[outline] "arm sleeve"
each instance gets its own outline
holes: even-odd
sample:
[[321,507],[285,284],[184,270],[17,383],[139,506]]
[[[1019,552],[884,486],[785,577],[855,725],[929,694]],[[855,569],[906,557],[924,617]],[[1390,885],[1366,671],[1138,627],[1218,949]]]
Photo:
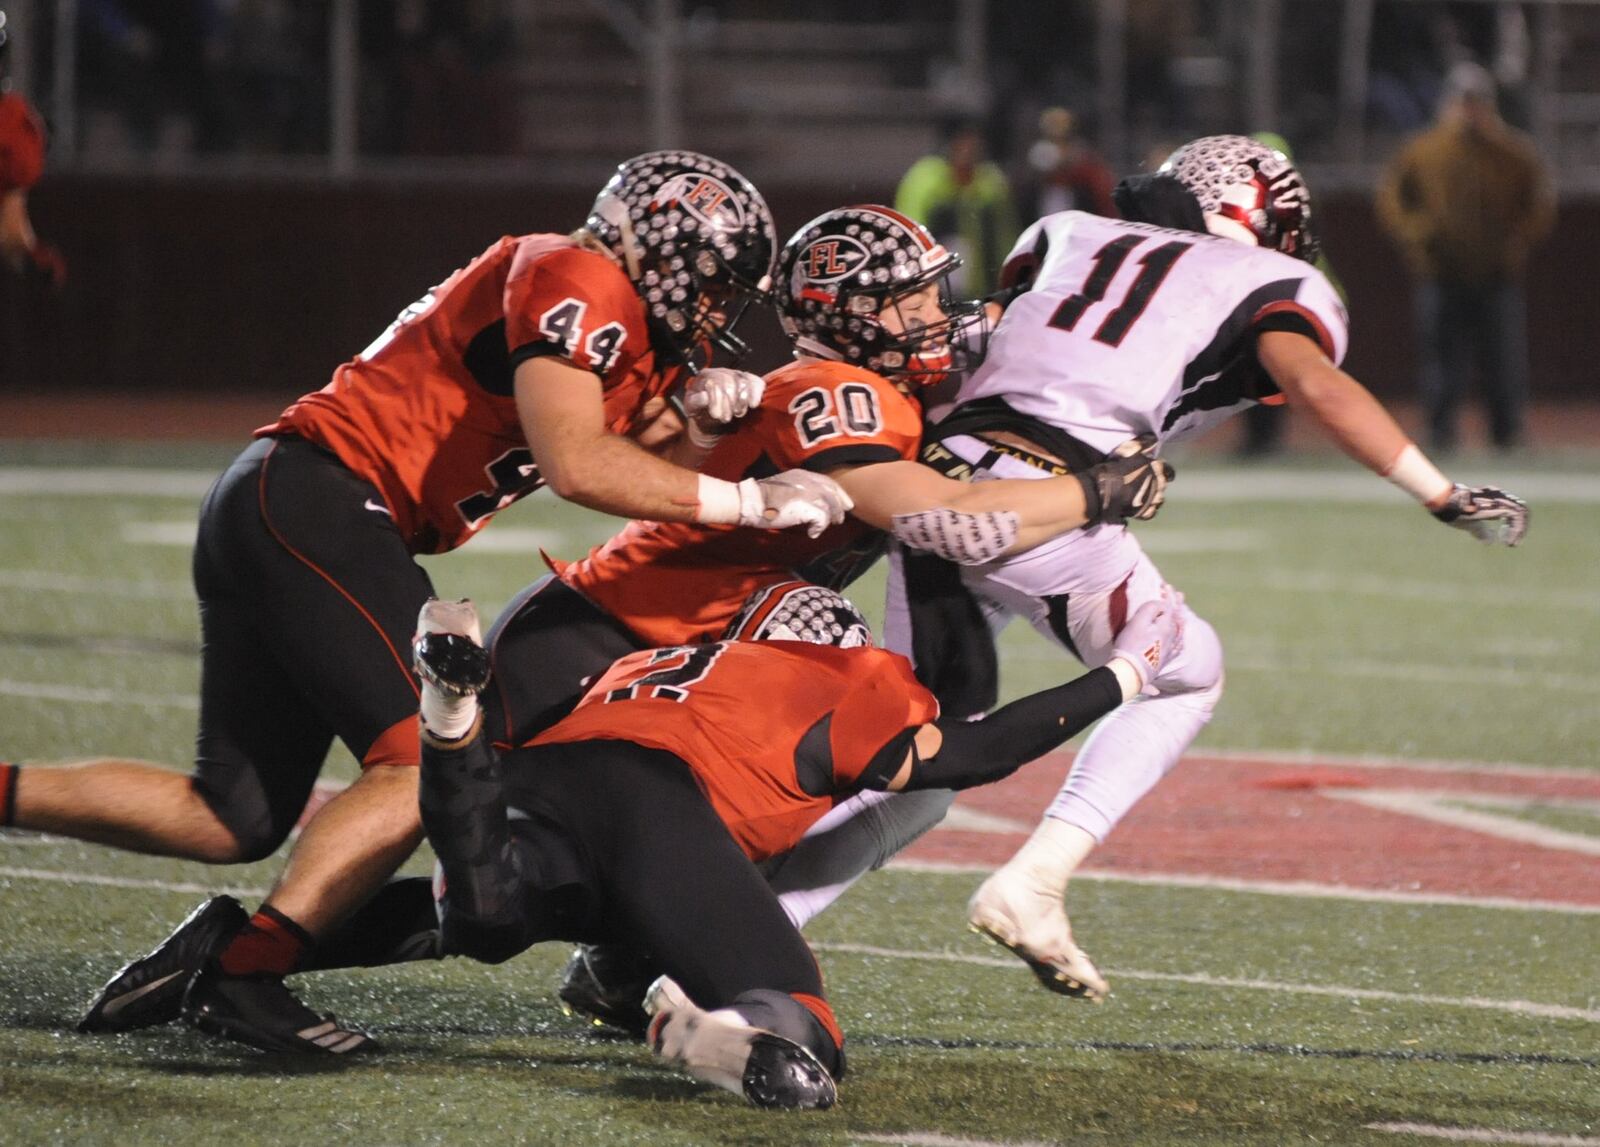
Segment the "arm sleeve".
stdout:
[[423,825],[443,872],[444,884],[438,900],[443,952],[463,955],[496,964],[524,950],[528,945],[521,908],[523,876],[511,838],[498,756],[481,727],[462,747],[442,749],[423,740],[419,806]]
[[943,717],[935,723],[945,738],[939,752],[930,759],[915,758],[906,789],[964,789],[1000,780],[1055,748],[1122,703],[1121,687],[1111,669],[1099,668],[1063,685],[1024,697],[975,722]]

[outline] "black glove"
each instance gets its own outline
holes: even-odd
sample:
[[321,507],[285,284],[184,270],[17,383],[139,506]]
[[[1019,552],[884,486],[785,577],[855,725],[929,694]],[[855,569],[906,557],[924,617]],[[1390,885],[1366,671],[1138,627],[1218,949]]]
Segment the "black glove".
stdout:
[[1166,462],[1156,456],[1157,442],[1153,435],[1145,435],[1122,444],[1104,461],[1075,475],[1084,489],[1087,525],[1106,523],[1121,524],[1129,519],[1146,520],[1154,517],[1163,502],[1166,487],[1175,475],[1175,470]]
[[1518,545],[1526,534],[1529,520],[1529,510],[1525,502],[1499,489],[1491,487],[1469,487],[1456,483],[1443,506],[1431,511],[1438,520],[1468,532],[1484,544]]

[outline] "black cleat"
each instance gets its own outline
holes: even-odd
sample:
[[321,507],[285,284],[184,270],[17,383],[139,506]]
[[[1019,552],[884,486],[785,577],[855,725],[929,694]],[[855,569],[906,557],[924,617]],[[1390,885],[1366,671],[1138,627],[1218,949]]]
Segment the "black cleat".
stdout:
[[624,945],[599,944],[576,947],[563,970],[558,996],[567,1014],[583,1017],[594,1025],[615,1028],[642,1039],[649,1024],[649,1017],[644,1006],[645,993],[658,973],[646,959]]
[[183,1000],[182,1012],[184,1020],[204,1032],[266,1051],[312,1054],[343,1054],[362,1049],[373,1050],[378,1046],[366,1034],[343,1027],[333,1016],[316,1013],[301,1003],[281,978],[274,976],[230,977],[213,968],[196,975]]
[[478,694],[486,687],[490,674],[489,654],[483,647],[475,608],[469,598],[451,602],[430,598],[420,610],[417,631],[413,639],[413,666],[419,677],[448,696],[463,697]]
[[837,1085],[831,1074],[807,1048],[776,1034],[760,1032],[752,1038],[742,1081],[743,1094],[753,1105],[765,1108],[826,1110],[837,1102]]
[[126,1032],[178,1020],[185,992],[194,976],[220,952],[250,917],[236,899],[223,895],[212,898],[191,912],[164,942],[151,953],[126,965],[107,982],[77,1027],[83,1033]]

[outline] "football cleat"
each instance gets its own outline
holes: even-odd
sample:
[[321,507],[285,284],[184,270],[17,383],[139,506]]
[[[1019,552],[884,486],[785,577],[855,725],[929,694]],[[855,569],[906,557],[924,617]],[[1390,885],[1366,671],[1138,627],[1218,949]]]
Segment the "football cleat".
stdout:
[[159,947],[149,954],[127,964],[106,983],[77,1027],[83,1033],[125,1032],[178,1020],[184,995],[195,975],[214,958],[247,922],[250,916],[236,899],[223,895],[210,899],[191,912]]
[[346,1054],[360,1049],[375,1050],[377,1045],[365,1034],[342,1026],[333,1016],[316,1013],[300,1002],[281,978],[274,976],[229,977],[214,969],[207,969],[195,977],[183,1001],[183,1018],[198,1030],[265,1051],[313,1054]]
[[1109,994],[1109,985],[1086,954],[1075,944],[1060,897],[1033,888],[1003,867],[987,878],[968,903],[968,918],[971,929],[1001,945],[1025,963],[1047,989],[1062,995],[1101,1003]]
[[663,976],[648,990],[646,1007],[653,1013],[646,1039],[654,1051],[670,1062],[682,1065],[693,1077],[743,1096],[757,1107],[785,1109],[828,1109],[837,1102],[837,1086],[833,1077],[809,1050],[791,1040],[748,1024],[734,1008],[707,1012],[693,1004],[674,982]]
[[413,640],[413,665],[419,677],[450,697],[467,697],[481,692],[488,683],[490,672],[489,655],[483,647],[477,613],[470,599],[455,601],[429,599],[420,611],[416,634]]
[[656,973],[644,958],[622,944],[579,945],[572,953],[563,971],[558,993],[564,1013],[585,1018],[595,1026],[617,1028],[641,1039],[650,1021],[644,1001]]

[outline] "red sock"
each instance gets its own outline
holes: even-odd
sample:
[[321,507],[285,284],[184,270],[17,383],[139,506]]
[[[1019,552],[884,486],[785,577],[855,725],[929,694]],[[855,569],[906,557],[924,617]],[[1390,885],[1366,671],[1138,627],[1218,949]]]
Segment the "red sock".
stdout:
[[311,935],[285,915],[268,905],[263,905],[223,951],[218,959],[221,969],[226,975],[241,976],[266,974],[284,976],[294,971],[314,943]]
[[0,762],[0,827],[12,826],[15,819],[15,797],[20,771],[19,765],[4,762]]

